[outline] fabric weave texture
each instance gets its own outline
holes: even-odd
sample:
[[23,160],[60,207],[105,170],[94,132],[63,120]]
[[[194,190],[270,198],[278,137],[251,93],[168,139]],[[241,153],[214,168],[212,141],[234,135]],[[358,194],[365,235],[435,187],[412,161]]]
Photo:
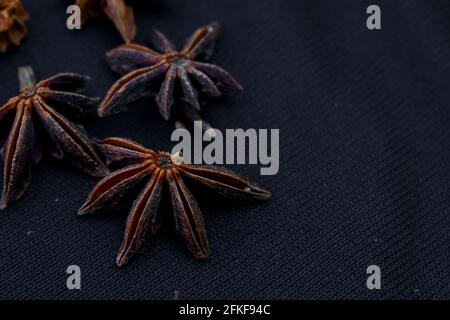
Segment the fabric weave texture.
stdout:
[[[235,166],[231,168],[258,181],[260,185],[273,192],[273,199],[266,203],[238,205],[209,200],[195,193],[204,216],[212,252],[208,262],[196,262],[188,253],[170,225],[162,229],[151,241],[146,252],[124,268],[115,267],[114,258],[122,239],[127,211],[92,217],[79,217],[75,214],[97,181],[60,162],[47,162],[36,167],[31,185],[25,196],[0,214],[0,299],[172,299],[176,293],[184,299],[450,299],[450,89],[450,2],[434,0],[376,1],[382,11],[382,30],[371,31],[366,28],[366,9],[374,1],[358,0],[248,0],[134,1],[138,31],[136,42],[150,46],[150,29],[158,28],[180,45],[193,30],[212,21],[221,22],[222,29],[212,61],[230,71],[246,87],[244,92],[217,99],[209,99],[201,114],[217,128],[280,128],[280,170],[277,175],[260,177],[258,166]],[[37,77],[43,79],[59,72],[71,71],[92,76],[87,93],[102,97],[117,78],[108,68],[104,59],[105,52],[121,43],[120,35],[106,19],[93,22],[78,32],[66,29],[66,9],[73,1],[49,0],[23,0],[30,14],[29,33],[21,47],[0,56],[0,101],[4,102],[18,91],[16,72],[20,65],[32,65]],[[88,120],[84,125],[92,137],[124,136],[155,149],[170,150],[173,126],[160,118],[154,99],[148,98],[132,105],[127,112],[105,119]],[[66,268],[72,264],[80,265],[82,272],[82,290],[66,289]],[[366,289],[366,268],[374,263],[382,269],[382,290]],[[171,221],[171,209],[165,209],[166,220]]]

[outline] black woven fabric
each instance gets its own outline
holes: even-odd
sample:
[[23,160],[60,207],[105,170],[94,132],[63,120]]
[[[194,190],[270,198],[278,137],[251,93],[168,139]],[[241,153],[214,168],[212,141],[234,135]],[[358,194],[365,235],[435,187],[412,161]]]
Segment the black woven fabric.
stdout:
[[[179,44],[197,27],[216,20],[224,25],[212,60],[233,73],[246,87],[242,93],[209,102],[202,115],[218,128],[280,128],[280,173],[272,177],[260,177],[257,166],[235,166],[235,170],[252,178],[273,192],[273,199],[266,204],[226,205],[210,202],[196,194],[204,215],[212,251],[210,259],[203,264],[192,259],[169,224],[149,244],[147,252],[123,268],[116,268],[114,259],[123,235],[126,212],[80,219],[75,213],[97,181],[62,163],[47,162],[37,167],[29,190],[19,202],[11,204],[0,216],[0,298],[125,299],[173,299],[175,290],[181,299],[259,298],[270,299],[357,298],[450,298],[450,196],[450,106],[450,1],[376,1],[382,10],[382,31],[368,31],[365,10],[374,1],[334,0],[304,0],[192,1],[170,0],[166,1],[135,1],[138,30],[137,43],[150,44],[150,29],[156,26]],[[50,0],[22,1],[30,13],[29,34],[21,47],[0,56],[0,101],[5,101],[17,92],[16,68],[21,65],[32,65],[39,79],[65,70],[93,76],[87,93],[102,96],[117,78],[104,63],[104,52],[122,43],[114,27],[106,19],[93,22],[80,31],[70,31],[65,27],[66,9],[73,1]],[[85,126],[93,137],[125,136],[157,149],[171,149],[172,124],[163,122],[151,97],[134,104],[126,113],[106,119],[88,121]],[[382,272],[382,290],[369,291],[366,287],[366,267],[372,264],[380,265]],[[82,272],[82,290],[66,290],[66,267],[72,264],[80,265]]]

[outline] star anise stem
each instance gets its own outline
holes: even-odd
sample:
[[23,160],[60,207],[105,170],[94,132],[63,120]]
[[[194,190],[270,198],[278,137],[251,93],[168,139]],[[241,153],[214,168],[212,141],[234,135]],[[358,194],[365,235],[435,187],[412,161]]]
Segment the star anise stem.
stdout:
[[179,120],[175,120],[174,125],[175,129],[187,129],[186,125],[181,121]]
[[203,120],[199,113],[191,107],[188,105],[183,105],[181,109],[182,109],[183,113],[186,117],[188,119],[196,125],[196,123],[201,123],[201,129],[203,133],[206,133],[211,137],[215,136],[214,128],[207,122]]
[[[203,120],[199,113],[189,106],[188,105],[184,105],[179,108],[181,109],[184,116],[183,118],[185,118],[189,121],[195,126],[199,121],[202,125],[201,126],[202,133],[206,133],[209,137],[213,137],[215,136],[215,132],[213,127],[207,122]],[[174,121],[174,125],[175,129],[184,129],[188,130],[187,125],[181,119],[177,118]]]
[[34,72],[31,66],[23,66],[18,68],[18,75],[19,85],[20,91],[24,90],[29,87],[34,86],[36,83]]

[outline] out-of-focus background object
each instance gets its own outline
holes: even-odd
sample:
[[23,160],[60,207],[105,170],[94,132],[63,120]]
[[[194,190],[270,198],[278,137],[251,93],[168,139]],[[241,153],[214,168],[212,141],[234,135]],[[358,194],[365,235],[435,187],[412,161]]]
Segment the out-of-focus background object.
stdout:
[[20,0],[0,0],[0,52],[5,52],[12,45],[19,46],[24,37],[26,36],[27,32],[26,22],[29,18],[28,14],[25,10]]
[[75,4],[80,7],[82,14],[82,23],[85,24],[89,19],[94,18],[100,15],[102,10],[111,21],[112,21],[126,43],[131,42],[136,33],[136,26],[134,20],[134,14],[133,9],[126,4],[125,0],[76,0]]

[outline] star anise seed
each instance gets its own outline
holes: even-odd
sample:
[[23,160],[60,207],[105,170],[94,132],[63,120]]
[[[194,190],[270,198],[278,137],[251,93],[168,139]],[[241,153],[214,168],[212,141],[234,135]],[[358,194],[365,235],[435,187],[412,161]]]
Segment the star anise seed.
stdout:
[[27,21],[29,17],[22,4],[20,0],[0,0],[0,52],[5,52],[12,45],[19,46],[22,40],[25,36],[27,34],[27,30],[25,22]]
[[242,90],[242,86],[227,72],[218,66],[208,63],[196,61],[200,58],[208,59],[212,54],[219,29],[219,23],[213,23],[195,31],[181,51],[177,51],[171,42],[160,32],[155,30],[153,40],[155,47],[159,52],[137,44],[127,44],[119,46],[107,53],[107,60],[112,70],[124,76],[113,85],[107,94],[99,108],[99,116],[107,116],[122,111],[127,105],[145,95],[148,91],[150,85],[165,76],[156,99],[160,112],[164,119],[168,120],[171,113],[171,108],[174,102],[174,91],[177,80],[180,85],[186,102],[196,110],[200,109],[197,91],[194,86],[192,79],[198,84],[201,89],[211,96],[221,96],[217,83],[236,89]]
[[165,184],[169,188],[173,207],[176,230],[183,238],[189,251],[198,259],[207,259],[209,250],[202,214],[196,201],[184,182],[185,178],[194,180],[212,189],[218,193],[231,198],[258,200],[266,200],[272,197],[270,193],[249,180],[231,171],[216,166],[190,165],[177,161],[173,161],[173,157],[167,152],[157,152],[146,148],[132,141],[119,138],[109,138],[102,141],[97,141],[97,145],[100,151],[105,157],[109,165],[120,164],[121,169],[112,173],[99,182],[77,213],[81,215],[90,214],[102,211],[115,209],[120,201],[129,196],[135,186],[141,183],[146,184],[133,204],[128,216],[124,238],[116,259],[117,266],[121,266],[127,263],[134,255],[142,250],[146,237],[154,234],[159,229],[161,222],[160,204]]
[[[110,173],[100,159],[82,127],[71,122],[56,111],[51,105],[57,105],[67,111],[75,111],[82,114],[85,109],[95,107],[98,100],[70,91],[82,88],[87,78],[78,74],[68,73],[58,74],[35,85],[31,68],[19,68],[19,77],[21,84],[21,91],[18,96],[10,99],[0,110],[0,119],[1,127],[5,128],[2,120],[10,113],[15,113],[14,120],[7,140],[0,144],[1,156],[4,161],[4,171],[3,190],[0,202],[0,209],[5,209],[9,201],[19,199],[26,190],[31,180],[32,166],[41,160],[42,151],[48,151],[54,157],[58,159],[66,157],[76,166],[86,173],[96,177],[102,177]],[[50,150],[41,150],[45,147]]]
[[80,7],[82,14],[82,23],[84,24],[91,18],[95,18],[103,11],[114,24],[117,29],[126,43],[130,43],[135,36],[136,32],[136,26],[134,20],[134,14],[133,9],[126,4],[125,0],[76,0],[75,4]]

